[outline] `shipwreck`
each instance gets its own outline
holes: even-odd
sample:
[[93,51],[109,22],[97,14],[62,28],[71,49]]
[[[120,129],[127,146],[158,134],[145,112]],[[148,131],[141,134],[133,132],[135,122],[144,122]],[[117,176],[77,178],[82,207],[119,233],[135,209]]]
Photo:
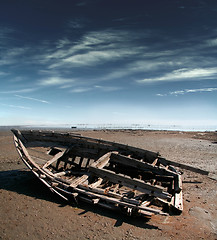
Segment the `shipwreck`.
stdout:
[[27,130],[20,130],[12,129],[14,136],[14,142],[17,150],[21,158],[25,164],[50,190],[69,202],[74,202],[83,201],[106,208],[113,210],[119,210],[129,215],[139,215],[150,216],[154,214],[161,214],[176,213],[180,214],[183,210],[182,185],[181,173],[175,167],[180,167],[206,174],[206,172],[186,165],[170,161],[163,158],[157,153],[134,147],[118,143],[97,139],[82,136],[75,133],[65,133],[49,131]]

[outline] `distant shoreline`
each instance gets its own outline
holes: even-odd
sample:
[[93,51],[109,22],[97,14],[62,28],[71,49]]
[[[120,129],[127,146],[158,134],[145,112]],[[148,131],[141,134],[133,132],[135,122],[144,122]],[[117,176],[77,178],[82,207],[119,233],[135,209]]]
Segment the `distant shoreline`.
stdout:
[[44,130],[63,131],[89,131],[93,130],[97,131],[104,130],[110,131],[108,130],[115,131],[132,131],[138,130],[143,131],[156,131],[187,132],[217,132],[217,126],[199,127],[186,126],[176,125],[145,125],[133,124],[129,125],[103,124],[84,124],[70,125],[66,124],[68,125],[51,126],[31,125],[16,125],[0,126],[0,131],[9,130],[13,128],[20,129]]

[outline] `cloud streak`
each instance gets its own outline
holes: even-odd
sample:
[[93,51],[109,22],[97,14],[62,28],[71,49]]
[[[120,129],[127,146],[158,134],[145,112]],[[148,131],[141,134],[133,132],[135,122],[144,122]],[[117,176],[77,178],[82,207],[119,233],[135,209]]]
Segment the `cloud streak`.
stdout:
[[178,96],[176,95],[182,95],[192,93],[197,93],[210,92],[217,91],[217,88],[201,88],[199,89],[186,89],[182,90],[172,91],[167,94],[155,94],[158,96],[163,96],[161,97],[165,96],[172,95]]
[[92,88],[84,87],[78,87],[80,88],[75,88],[70,90],[71,93],[81,93],[88,92],[92,90]]
[[15,95],[16,97],[25,99],[30,100],[31,100],[43,103],[49,104],[49,102],[45,100],[33,98],[32,97],[28,97],[19,95]]
[[23,109],[30,110],[33,108],[22,106],[9,104],[5,104],[1,103],[1,105],[8,107],[15,108]]
[[56,77],[47,77],[49,78],[42,79],[38,81],[38,84],[42,86],[58,86],[68,84],[74,83],[76,81],[73,79],[68,78]]
[[35,88],[28,88],[24,89],[14,90],[0,91],[1,94],[8,94],[23,93],[27,93],[32,92],[38,90]]
[[81,87],[75,88],[71,90],[70,91],[70,92],[75,93],[80,93],[92,91],[99,91],[108,92],[117,91],[122,89],[121,87],[113,86],[102,86],[96,85],[92,87]]
[[133,42],[141,37],[141,33],[133,34],[127,31],[106,30],[102,31],[94,31],[85,33],[82,38],[75,42],[70,43],[68,39],[59,40],[57,50],[51,50],[46,54],[44,56],[45,61],[49,64],[48,68],[53,69],[63,67],[93,66],[97,64],[102,64],[107,62],[114,61],[121,59],[139,54],[145,48],[140,46],[136,46]]
[[176,81],[189,80],[189,79],[193,80],[212,79],[216,79],[217,75],[217,68],[199,68],[191,69],[183,68],[185,69],[181,69],[175,70],[162,76],[153,78],[148,78],[141,80],[137,80],[138,83],[146,83],[164,81]]

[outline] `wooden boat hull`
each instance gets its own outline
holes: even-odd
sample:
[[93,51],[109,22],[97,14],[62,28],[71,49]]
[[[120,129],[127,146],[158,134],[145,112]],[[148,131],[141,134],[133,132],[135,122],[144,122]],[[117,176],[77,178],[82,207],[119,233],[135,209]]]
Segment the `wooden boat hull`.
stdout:
[[157,153],[134,147],[103,140],[85,137],[70,133],[63,133],[48,131],[17,130],[12,128],[14,136],[14,142],[17,150],[21,158],[28,168],[53,192],[68,201],[77,201],[81,200],[113,210],[120,210],[129,215],[141,215],[150,216],[154,214],[168,214],[168,212],[181,213],[183,209],[181,175],[171,164],[171,162],[163,158]]

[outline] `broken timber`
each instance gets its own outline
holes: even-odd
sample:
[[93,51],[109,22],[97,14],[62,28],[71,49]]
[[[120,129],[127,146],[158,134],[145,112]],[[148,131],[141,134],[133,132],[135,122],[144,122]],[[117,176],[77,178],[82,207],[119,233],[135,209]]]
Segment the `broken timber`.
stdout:
[[[207,174],[207,172],[187,165],[170,161],[160,157],[158,153],[151,152],[146,150],[108,141],[86,137],[75,134],[46,131],[18,130],[12,129],[15,146],[21,158],[28,168],[53,192],[68,201],[76,201],[80,200],[107,208],[111,210],[120,210],[125,213],[130,214],[150,216],[154,214],[166,214],[165,205],[179,213],[183,211],[182,189],[182,182],[180,173],[173,167],[179,167],[203,174]],[[37,155],[40,150],[40,157]]]

